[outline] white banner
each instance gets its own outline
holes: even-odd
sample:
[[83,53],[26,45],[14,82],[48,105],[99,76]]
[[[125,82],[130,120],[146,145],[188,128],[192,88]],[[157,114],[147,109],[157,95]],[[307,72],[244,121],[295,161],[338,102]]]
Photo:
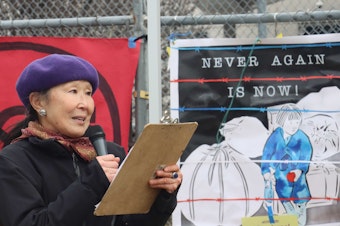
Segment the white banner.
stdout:
[[184,178],[178,194],[178,205],[173,215],[173,225],[179,226],[208,225],[220,225],[237,226],[242,224],[242,219],[246,217],[264,216],[271,222],[276,216],[295,215],[299,225],[340,225],[339,185],[340,141],[340,34],[303,36],[266,39],[214,39],[176,40],[172,42],[170,60],[171,92],[171,118],[178,118],[180,122],[198,121],[199,127],[180,160]]

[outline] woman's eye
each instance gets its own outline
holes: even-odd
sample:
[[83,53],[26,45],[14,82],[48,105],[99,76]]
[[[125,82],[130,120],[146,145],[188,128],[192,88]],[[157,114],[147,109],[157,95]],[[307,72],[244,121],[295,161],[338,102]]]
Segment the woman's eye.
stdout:
[[68,92],[73,93],[75,93],[76,95],[77,91],[76,89],[73,89]]
[[92,96],[92,91],[89,91],[85,93],[87,94],[85,95]]

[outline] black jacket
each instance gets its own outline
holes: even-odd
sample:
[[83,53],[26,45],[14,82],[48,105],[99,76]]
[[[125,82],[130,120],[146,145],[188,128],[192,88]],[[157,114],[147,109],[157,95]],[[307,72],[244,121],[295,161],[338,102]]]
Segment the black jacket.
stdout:
[[[79,158],[77,155],[73,154],[60,144],[52,140],[41,140],[34,137],[26,139],[7,146],[0,152],[0,224],[3,226],[112,226],[112,216],[94,216],[93,213],[95,206],[101,199],[110,184],[96,159],[88,163]],[[165,191],[161,191],[148,214],[141,214],[117,216],[115,222],[114,226],[124,225],[153,226],[164,225],[174,209],[177,203],[176,198],[176,194],[169,194]],[[120,157],[122,162],[125,156],[123,148],[113,143],[108,143],[108,152]]]

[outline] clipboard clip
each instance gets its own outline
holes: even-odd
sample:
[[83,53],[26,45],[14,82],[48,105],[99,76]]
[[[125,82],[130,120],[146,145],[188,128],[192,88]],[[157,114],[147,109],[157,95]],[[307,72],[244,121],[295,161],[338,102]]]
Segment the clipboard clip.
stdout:
[[161,119],[160,118],[160,123],[168,124],[173,123],[177,123],[179,122],[178,118],[174,119],[172,119],[170,115],[170,111],[166,110],[165,110],[163,115]]

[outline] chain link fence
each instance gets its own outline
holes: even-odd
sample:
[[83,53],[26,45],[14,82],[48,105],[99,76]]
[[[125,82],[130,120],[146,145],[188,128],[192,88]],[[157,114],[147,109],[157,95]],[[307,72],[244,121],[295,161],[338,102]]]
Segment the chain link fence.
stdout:
[[[169,45],[169,37],[174,38],[224,38],[274,37],[280,35],[287,36],[332,33],[337,33],[340,29],[340,1],[336,0],[211,0],[178,0],[174,1],[160,0],[161,10],[162,64],[163,111],[169,107],[169,75],[167,69],[168,55],[166,49]],[[131,1],[117,0],[62,0],[58,1],[46,0],[25,1],[21,0],[1,0],[0,5],[1,16],[0,27],[0,36],[48,36],[71,37],[103,37],[107,38],[136,36],[145,33],[146,21],[146,0],[135,0]],[[155,2],[149,1],[149,5]]]

